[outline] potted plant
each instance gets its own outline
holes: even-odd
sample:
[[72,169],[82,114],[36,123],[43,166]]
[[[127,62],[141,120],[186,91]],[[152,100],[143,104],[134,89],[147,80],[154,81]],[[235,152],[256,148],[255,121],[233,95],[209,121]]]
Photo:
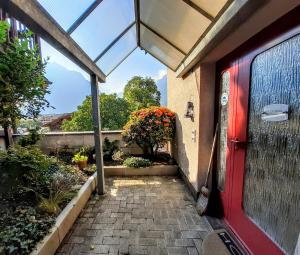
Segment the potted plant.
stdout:
[[73,158],[72,161],[73,162],[80,168],[78,169],[82,169],[81,170],[87,167],[88,159],[88,157],[79,153],[76,153]]

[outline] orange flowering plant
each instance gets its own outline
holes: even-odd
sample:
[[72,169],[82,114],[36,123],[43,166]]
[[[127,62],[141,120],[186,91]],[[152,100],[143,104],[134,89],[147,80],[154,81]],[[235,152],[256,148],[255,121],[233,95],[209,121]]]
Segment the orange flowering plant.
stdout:
[[128,144],[135,143],[143,150],[144,154],[149,154],[153,156],[157,154],[158,149],[164,146],[167,141],[171,141],[173,139],[175,132],[175,113],[164,107],[152,106],[151,107],[142,109],[131,113],[130,119],[124,127],[124,130],[122,134],[124,139]]

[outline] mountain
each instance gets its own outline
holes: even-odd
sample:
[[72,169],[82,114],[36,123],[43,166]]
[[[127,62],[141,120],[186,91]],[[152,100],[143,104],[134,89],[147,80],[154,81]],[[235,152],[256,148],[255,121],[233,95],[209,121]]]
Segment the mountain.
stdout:
[[167,75],[166,75],[161,78],[162,79],[157,80],[156,84],[158,89],[161,93],[161,98],[160,102],[162,106],[167,106]]
[[90,88],[90,84],[88,80],[80,73],[76,71],[72,71],[54,62],[47,64],[46,71],[46,76],[48,80],[53,83],[50,86],[50,94],[46,98],[55,109],[49,108],[43,111],[41,114],[47,114],[72,112],[76,110],[78,105],[80,105],[87,95],[91,95]]
[[[49,62],[46,68],[46,76],[49,81],[53,83],[50,86],[50,94],[45,97],[55,109],[49,108],[40,113],[43,115],[47,114],[70,113],[76,110],[78,105],[82,103],[86,96],[91,94],[90,89],[90,82],[79,72],[70,70],[59,64],[54,62]],[[167,106],[167,76],[165,75],[160,79],[156,82],[158,89],[161,93],[161,106]],[[123,96],[119,92],[118,96]]]

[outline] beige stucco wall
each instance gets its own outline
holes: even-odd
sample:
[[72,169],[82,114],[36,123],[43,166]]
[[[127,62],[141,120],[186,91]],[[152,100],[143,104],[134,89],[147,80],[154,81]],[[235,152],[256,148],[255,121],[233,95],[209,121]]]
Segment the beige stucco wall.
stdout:
[[[181,78],[176,78],[176,74],[172,71],[168,69],[168,107],[176,113],[176,138],[172,147],[172,153],[182,171],[198,193],[205,180],[210,153],[213,134],[214,115],[215,75],[215,66],[207,64],[197,68],[183,79]],[[194,105],[194,120],[184,117],[187,107],[187,101],[192,101]]]
[[[184,79],[176,78],[175,73],[169,69],[168,72],[168,108],[169,108],[176,113],[176,138],[173,145],[172,153],[179,166],[195,189],[198,190],[198,164],[199,122],[199,91],[195,78],[199,79],[199,69],[195,76],[194,74],[190,75]],[[193,122],[190,118],[185,118],[184,115],[186,112],[188,101],[192,101],[194,105],[194,118]],[[194,141],[193,138],[193,132],[196,132]]]

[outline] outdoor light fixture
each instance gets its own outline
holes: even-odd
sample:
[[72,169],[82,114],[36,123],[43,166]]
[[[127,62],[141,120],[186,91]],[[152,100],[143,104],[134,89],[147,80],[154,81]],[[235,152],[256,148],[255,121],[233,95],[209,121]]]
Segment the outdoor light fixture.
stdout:
[[193,102],[189,101],[187,102],[187,106],[186,113],[184,115],[185,118],[190,118],[193,122],[194,118],[194,106]]

